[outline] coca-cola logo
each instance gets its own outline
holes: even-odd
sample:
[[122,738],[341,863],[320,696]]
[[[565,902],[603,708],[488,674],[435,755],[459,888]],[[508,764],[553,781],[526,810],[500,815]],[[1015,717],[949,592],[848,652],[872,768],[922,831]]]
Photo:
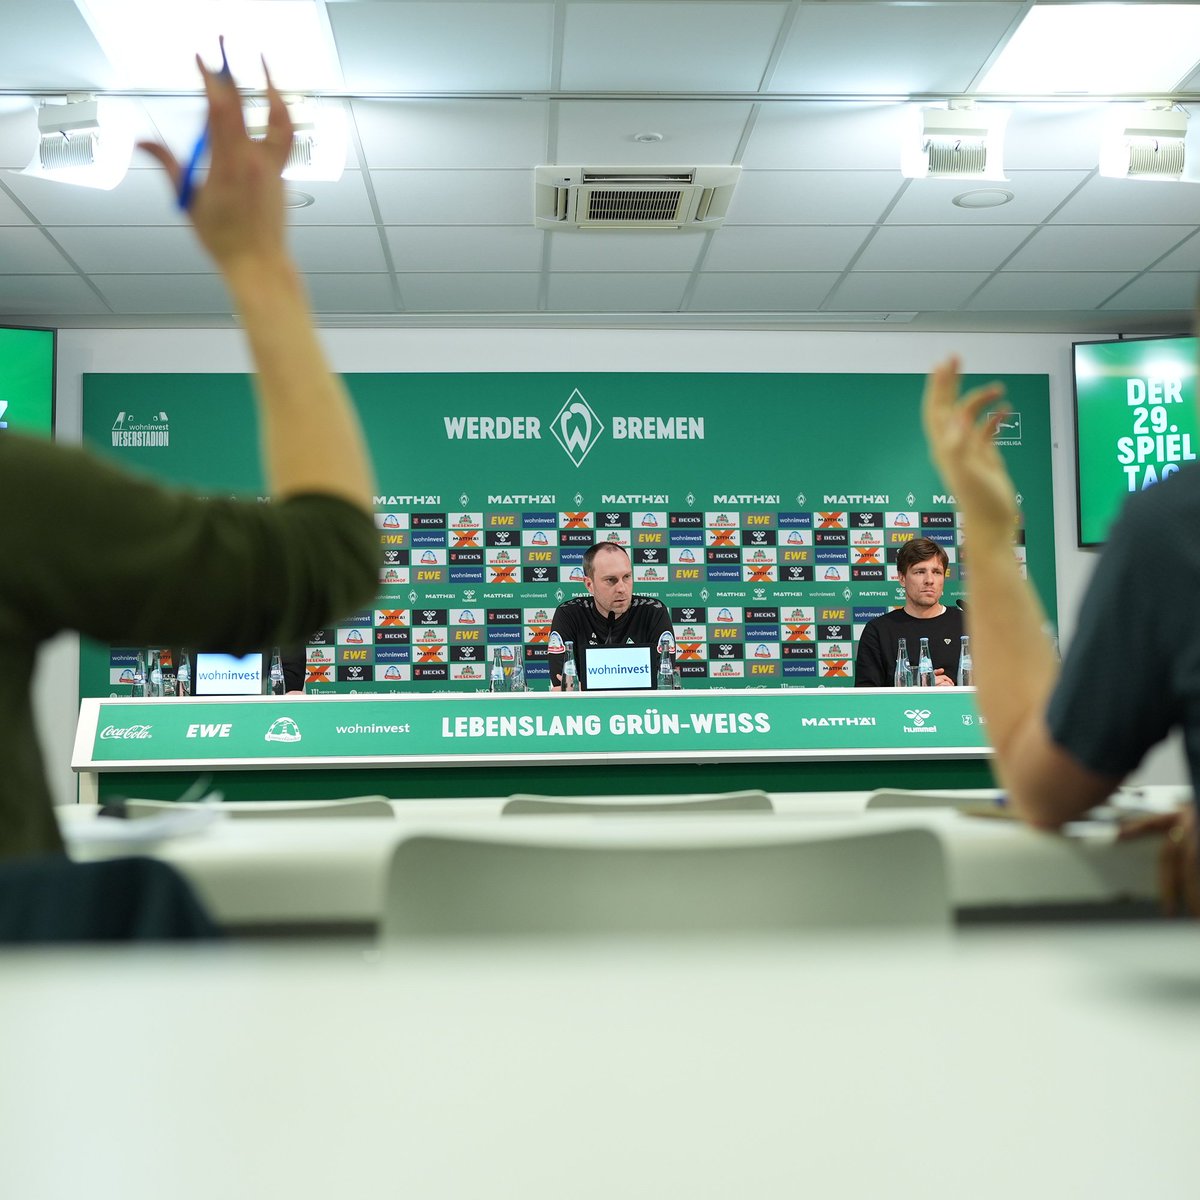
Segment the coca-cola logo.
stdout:
[[110,725],[105,727],[100,734],[100,740],[141,739],[152,739],[152,726],[148,724],[139,724],[121,728]]

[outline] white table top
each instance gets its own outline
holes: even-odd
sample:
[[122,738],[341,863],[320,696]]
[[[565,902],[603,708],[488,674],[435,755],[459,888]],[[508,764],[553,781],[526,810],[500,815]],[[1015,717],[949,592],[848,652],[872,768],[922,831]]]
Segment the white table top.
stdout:
[[[803,807],[781,802],[777,814],[690,814],[618,816],[496,816],[504,800],[396,802],[397,819],[221,819],[205,830],[145,848],[184,872],[219,922],[232,926],[284,923],[371,923],[382,913],[386,872],[394,847],[405,837],[486,829],[489,836],[546,842],[586,840],[603,844],[754,842],[842,833],[862,829],[931,828],[946,851],[951,900],[956,908],[1009,905],[1088,904],[1123,898],[1153,899],[1156,894],[1156,840],[1115,844],[1040,833],[1011,822],[970,817],[949,809],[862,811],[866,793],[832,793],[814,797]],[[60,812],[75,858],[104,857],[130,851],[118,845],[86,846],[73,837],[96,819],[94,809],[76,805]]]
[[69,1200],[88,1195],[144,1200],[285,1196],[292,1200],[379,1195],[583,1200],[766,1197],[1010,1200],[1014,1197],[1169,1198],[1194,1192],[1196,1083],[1200,1060],[1200,930],[1180,925],[988,931],[941,945],[901,938],[809,938],[713,943],[425,947],[370,963],[342,948],[277,954],[254,944],[197,952],[2,953],[0,961],[0,1150],[6,1194],[26,1200]]

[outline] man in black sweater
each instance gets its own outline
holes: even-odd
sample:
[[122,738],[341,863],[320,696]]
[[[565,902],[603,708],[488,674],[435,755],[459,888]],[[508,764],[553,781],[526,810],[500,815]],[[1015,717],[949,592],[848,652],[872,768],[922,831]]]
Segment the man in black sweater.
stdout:
[[674,654],[675,640],[668,610],[655,598],[633,595],[633,575],[629,556],[621,546],[601,541],[590,547],[583,557],[583,568],[588,595],[575,598],[558,605],[552,621],[549,654],[551,690],[561,689],[566,642],[573,642],[574,657],[581,687],[585,687],[584,652],[586,647],[649,646],[651,653],[651,677],[653,686],[657,686],[657,674],[663,648]]
[[855,685],[859,687],[892,687],[894,682],[899,642],[904,638],[915,680],[921,638],[928,638],[937,686],[953,686],[957,678],[963,623],[962,610],[947,607],[941,603],[949,557],[941,546],[927,538],[914,538],[903,545],[897,556],[897,571],[905,593],[905,604],[869,622],[860,637],[855,667]]

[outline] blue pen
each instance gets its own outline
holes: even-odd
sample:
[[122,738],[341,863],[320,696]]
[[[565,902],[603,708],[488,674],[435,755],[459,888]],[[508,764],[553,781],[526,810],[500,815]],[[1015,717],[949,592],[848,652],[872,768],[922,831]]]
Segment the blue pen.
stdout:
[[[178,197],[178,207],[185,211],[189,208],[194,190],[195,175],[203,156],[207,150],[209,138],[209,126],[207,120],[196,142],[191,155],[183,171],[180,183]],[[222,36],[220,43],[222,62],[219,77],[227,79],[231,77],[231,72],[228,64]]]

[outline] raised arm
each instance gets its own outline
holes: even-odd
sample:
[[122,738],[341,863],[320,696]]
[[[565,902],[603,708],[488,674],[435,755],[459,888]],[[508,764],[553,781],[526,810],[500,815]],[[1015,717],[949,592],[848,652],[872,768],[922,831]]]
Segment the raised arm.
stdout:
[[993,438],[1004,413],[1003,390],[997,383],[977,388],[960,397],[959,362],[951,357],[929,375],[922,410],[932,458],[958,502],[969,569],[972,648],[979,709],[986,721],[998,775],[1018,813],[1035,825],[1054,828],[1096,804],[1112,791],[1119,780],[1087,770],[1051,739],[1046,722],[1047,706],[1058,675],[1056,656],[1044,629],[1044,614],[1034,591],[1021,574],[1013,552],[1013,536],[1018,517],[1014,489]]
[[[266,477],[271,494],[280,498],[307,493],[336,495],[370,513],[374,486],[359,424],[344,388],[327,363],[315,332],[304,288],[287,249],[281,173],[291,145],[293,129],[282,96],[268,80],[269,121],[266,139],[257,143],[246,134],[240,93],[228,72],[213,73],[198,60],[207,96],[211,164],[206,181],[193,193],[187,210],[200,240],[222,272],[248,337],[256,368]],[[184,169],[168,148],[158,143],[141,143],[164,167],[178,195]]]

